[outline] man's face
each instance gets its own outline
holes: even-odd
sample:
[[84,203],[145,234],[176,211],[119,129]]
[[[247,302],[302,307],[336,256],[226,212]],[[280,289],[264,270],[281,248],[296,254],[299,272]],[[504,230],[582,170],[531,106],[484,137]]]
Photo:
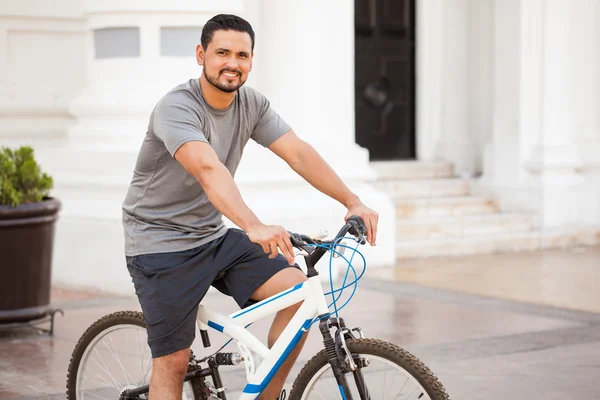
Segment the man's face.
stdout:
[[251,36],[248,33],[231,30],[218,30],[213,33],[212,41],[208,44],[207,49],[203,49],[202,46],[198,46],[197,53],[197,60],[200,65],[203,65],[203,73],[208,81],[214,86],[224,92],[230,93],[235,91],[244,84],[252,67],[252,57],[253,57]]

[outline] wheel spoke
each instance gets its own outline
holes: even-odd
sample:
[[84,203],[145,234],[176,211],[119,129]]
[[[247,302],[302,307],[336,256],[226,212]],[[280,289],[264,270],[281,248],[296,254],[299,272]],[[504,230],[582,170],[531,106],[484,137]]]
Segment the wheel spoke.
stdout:
[[384,370],[384,383],[382,387],[383,388],[382,399],[385,400],[386,388],[387,369],[387,368],[387,364]]
[[103,342],[105,345],[107,349],[113,356],[120,366],[124,376],[127,382],[127,385],[130,385],[131,383],[128,378],[131,378],[131,381],[135,381],[128,372],[127,370],[122,363],[120,358],[117,352],[112,339],[112,336],[109,337],[112,346],[115,351],[111,351],[104,341]]
[[314,390],[315,394],[317,394],[321,399],[326,400],[327,400],[326,398],[321,395],[318,391]]
[[119,388],[123,385],[120,385],[107,368],[108,368],[106,364],[103,360],[101,355],[100,354],[97,349],[94,348],[95,353],[96,353],[102,362],[104,366],[103,368],[94,358],[90,356],[90,359],[97,364],[99,368],[107,374],[112,380],[115,386],[115,388]]
[[416,387],[418,388],[415,388],[407,398],[407,400],[410,399],[415,392],[418,392],[416,391],[420,388]]
[[407,376],[405,381],[404,383],[399,390],[397,396],[396,394],[395,399],[402,394],[402,392],[406,384],[410,379],[410,378],[411,377]]
[[147,376],[151,369],[152,365],[151,359],[149,363],[148,362],[148,367],[145,373],[141,382],[142,382],[142,383],[146,381]]
[[107,400],[103,397],[101,397],[93,393],[86,391],[83,392],[86,393],[97,398],[104,400]]
[[[141,375],[144,371],[144,367],[145,351],[143,351],[140,339],[139,338],[139,334],[137,334],[135,335],[137,339],[141,355],[140,374]],[[137,383],[141,385],[144,381],[146,377],[147,373],[147,371],[142,378],[142,379]]]
[[113,388],[117,388],[114,386],[109,382],[101,376],[97,374],[97,377],[102,380],[103,380],[103,382],[97,381],[89,378],[83,377],[83,381],[84,380],[96,383],[101,384],[108,387]]

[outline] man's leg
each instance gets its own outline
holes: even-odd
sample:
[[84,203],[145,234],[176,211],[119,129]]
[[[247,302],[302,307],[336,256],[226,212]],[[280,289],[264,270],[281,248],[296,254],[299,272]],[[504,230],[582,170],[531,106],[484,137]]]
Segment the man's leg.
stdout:
[[153,369],[150,383],[149,400],[181,400],[182,396],[184,378],[187,372],[187,368],[191,349],[187,348],[165,356],[159,357],[153,359]]
[[193,249],[177,252],[148,254],[126,258],[129,272],[132,278],[145,321],[153,362],[153,372],[150,379],[150,398],[154,400],[173,399],[181,399],[183,382],[187,369],[191,346],[195,337],[197,306],[208,290],[218,271],[214,271],[212,260],[214,249],[221,243],[218,239]]
[[[272,277],[255,291],[251,298],[254,300],[259,301],[281,292],[307,280],[303,272],[296,268],[287,268],[280,271]],[[280,394],[286,379],[303,346],[307,336],[306,333],[299,342],[296,348],[288,357],[259,398],[261,400],[276,400]],[[270,349],[302,303],[299,303],[278,312],[269,331],[268,343]]]

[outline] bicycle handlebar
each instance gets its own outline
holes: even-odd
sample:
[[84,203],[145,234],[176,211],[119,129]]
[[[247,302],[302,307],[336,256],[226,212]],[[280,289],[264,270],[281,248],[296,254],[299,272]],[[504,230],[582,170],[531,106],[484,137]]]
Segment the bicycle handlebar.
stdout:
[[[289,232],[290,234],[290,240],[293,246],[299,249],[306,251],[309,255],[305,257],[309,268],[313,267],[328,250],[328,249],[321,247],[317,247],[313,250],[306,244],[320,244],[306,235]],[[339,239],[344,237],[348,232],[360,240],[360,244],[365,244],[366,242],[365,236],[367,231],[364,223],[359,216],[351,216],[332,241],[319,242],[321,243],[330,244],[336,243]]]

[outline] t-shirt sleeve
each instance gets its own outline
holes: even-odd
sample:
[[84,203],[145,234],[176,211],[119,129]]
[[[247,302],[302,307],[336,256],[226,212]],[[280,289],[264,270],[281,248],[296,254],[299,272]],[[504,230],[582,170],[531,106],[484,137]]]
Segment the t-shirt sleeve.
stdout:
[[290,130],[291,128],[274,110],[265,96],[257,93],[257,99],[258,119],[252,134],[251,138],[259,144],[265,147],[267,147],[280,137]]
[[164,100],[158,104],[154,111],[153,122],[153,129],[155,134],[165,145],[172,157],[180,147],[187,142],[192,141],[200,141],[208,143],[208,141],[201,129],[199,117],[189,106],[181,102]]

